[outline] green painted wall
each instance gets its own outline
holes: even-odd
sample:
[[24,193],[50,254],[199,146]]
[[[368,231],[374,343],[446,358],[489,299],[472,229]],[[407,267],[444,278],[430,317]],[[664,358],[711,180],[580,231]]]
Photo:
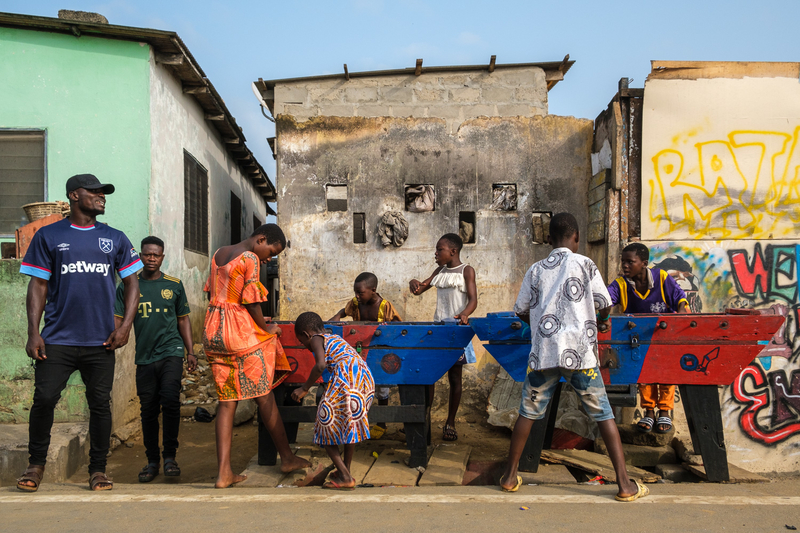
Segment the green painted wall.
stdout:
[[[64,187],[68,177],[80,173],[92,173],[116,186],[116,192],[107,199],[107,214],[99,219],[136,238],[149,234],[148,205],[151,167],[149,98],[150,48],[147,44],[83,36],[79,38],[47,32],[0,28],[0,128],[33,128],[46,130],[48,200],[66,199]],[[33,368],[24,351],[26,336],[25,297],[29,277],[18,274],[18,261],[0,261],[0,414],[0,422],[26,422],[33,391]],[[87,418],[82,382],[76,372],[72,377],[56,411],[56,421],[82,420]]]
[[101,181],[113,183],[117,190],[107,200],[107,215],[99,219],[131,235],[148,235],[148,206],[151,160],[150,152],[149,73],[150,48],[148,44],[84,36],[79,37],[38,31],[0,28],[0,128],[41,128],[46,130],[48,201],[66,200],[65,183],[70,176],[80,173],[94,173]]

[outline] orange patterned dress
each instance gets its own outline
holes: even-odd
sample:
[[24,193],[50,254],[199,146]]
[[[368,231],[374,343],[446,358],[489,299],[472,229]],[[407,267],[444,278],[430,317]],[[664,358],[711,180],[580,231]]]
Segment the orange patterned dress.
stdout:
[[206,356],[211,366],[219,401],[234,401],[259,397],[267,394],[291,373],[290,366],[277,336],[268,334],[256,325],[244,305],[266,301],[268,292],[260,280],[260,261],[253,252],[245,252],[223,266],[218,266],[212,257],[210,274],[203,290],[211,294],[204,324],[203,345]]

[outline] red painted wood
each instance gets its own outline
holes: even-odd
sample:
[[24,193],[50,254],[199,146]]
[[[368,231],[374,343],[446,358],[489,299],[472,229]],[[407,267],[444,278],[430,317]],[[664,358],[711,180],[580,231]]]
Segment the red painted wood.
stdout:
[[[291,366],[294,371],[284,382],[294,384],[301,384],[305,382],[310,374],[311,370],[315,364],[313,354],[302,345],[297,338],[294,331],[294,323],[278,324],[282,331],[280,341]],[[321,377],[316,383],[322,383]]]
[[[720,342],[740,344],[748,344],[771,339],[783,323],[785,317],[774,315],[734,315],[730,314],[710,315],[672,314],[659,317],[659,324],[664,321],[667,325],[666,329],[656,328],[650,344],[708,344]],[[629,319],[635,323],[636,315]],[[697,326],[690,326],[693,321]]]
[[342,325],[343,329],[343,335],[342,335],[346,342],[357,349],[359,341],[361,344],[361,357],[366,361],[370,343],[371,343],[378,325],[376,324],[349,324],[345,323]]
[[[650,345],[639,378],[638,383],[656,383],[682,385],[729,385],[735,380],[737,375],[753,361],[763,349],[763,345],[751,344],[736,345],[686,344],[673,346],[665,345]],[[680,365],[683,359],[684,365]]]

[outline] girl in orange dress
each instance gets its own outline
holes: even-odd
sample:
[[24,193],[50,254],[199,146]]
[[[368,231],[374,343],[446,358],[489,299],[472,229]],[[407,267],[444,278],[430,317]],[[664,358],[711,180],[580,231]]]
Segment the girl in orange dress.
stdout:
[[281,457],[281,470],[287,472],[311,465],[307,461],[298,457],[292,452],[273,396],[269,393],[292,372],[278,338],[281,331],[277,325],[266,323],[259,303],[266,301],[268,292],[260,282],[260,265],[283,251],[286,245],[286,239],[281,229],[276,224],[265,224],[255,230],[252,236],[240,243],[220,248],[213,256],[209,276],[204,289],[209,295],[210,300],[204,324],[203,346],[213,374],[219,401],[216,418],[216,437],[219,472],[215,487],[224,488],[244,480],[246,476],[234,475],[230,463],[234,415],[238,400],[254,399],[258,405],[258,411],[274,442]]

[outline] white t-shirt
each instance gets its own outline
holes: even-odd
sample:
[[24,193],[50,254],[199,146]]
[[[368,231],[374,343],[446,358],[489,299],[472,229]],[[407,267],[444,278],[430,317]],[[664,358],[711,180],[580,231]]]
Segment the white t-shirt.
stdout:
[[558,248],[553,250],[547,258],[532,265],[525,275],[514,309],[517,314],[530,313],[531,338],[532,346],[528,364],[533,371],[558,367],[576,370],[594,368],[598,365],[596,311],[611,306],[611,298],[600,273],[591,259],[564,248]]

